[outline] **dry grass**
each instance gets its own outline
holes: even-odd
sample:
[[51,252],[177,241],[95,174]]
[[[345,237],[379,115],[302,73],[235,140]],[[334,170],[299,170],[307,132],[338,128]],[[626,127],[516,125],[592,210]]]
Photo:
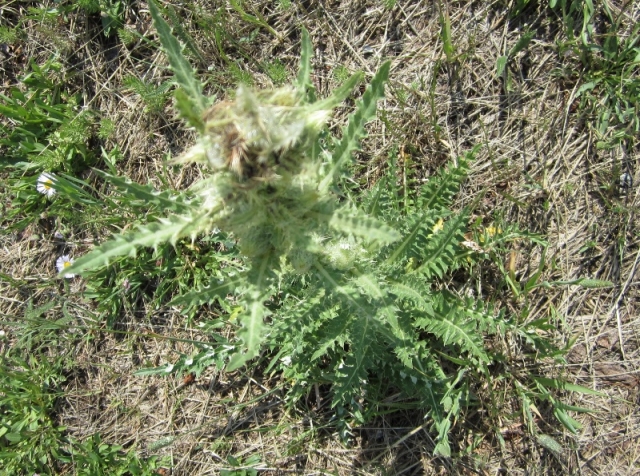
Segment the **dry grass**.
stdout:
[[[378,177],[392,147],[400,146],[417,176],[424,176],[479,144],[481,148],[459,204],[469,203],[482,189],[486,193],[475,213],[487,225],[498,215],[546,237],[550,243],[544,280],[569,280],[588,277],[614,281],[615,288],[588,290],[574,286],[538,291],[532,296],[531,318],[546,316],[554,309],[575,343],[565,368],[546,368],[549,373],[564,372],[574,382],[603,392],[604,397],[573,395],[575,404],[598,411],[577,416],[585,427],[576,435],[565,434],[547,414],[540,415],[539,426],[565,444],[566,452],[556,456],[539,446],[518,427],[503,427],[504,449],[490,432],[471,456],[452,462],[430,457],[433,446],[421,416],[409,413],[378,418],[370,427],[357,429],[352,447],[345,448],[331,435],[330,412],[319,394],[293,410],[286,410],[278,376],[209,373],[189,385],[172,379],[134,377],[133,372],[148,364],[169,362],[180,352],[189,352],[189,344],[176,339],[202,338],[174,309],[147,309],[144,318],[125,316],[127,334],[98,332],[75,350],[76,368],[68,378],[58,420],[77,438],[99,432],[106,441],[137,448],[144,454],[171,454],[173,474],[196,475],[215,474],[227,465],[226,455],[262,455],[264,474],[588,474],[631,475],[640,473],[640,416],[637,411],[639,371],[638,276],[640,253],[638,226],[639,187],[621,191],[617,179],[625,166],[638,184],[639,146],[605,152],[595,149],[595,133],[573,104],[580,65],[575,59],[558,55],[554,42],[561,36],[557,20],[541,9],[532,8],[523,19],[537,31],[533,43],[510,63],[513,82],[510,92],[495,74],[496,58],[513,46],[521,34],[519,20],[509,21],[503,2],[450,2],[447,6],[458,60],[448,63],[442,50],[438,4],[399,0],[390,13],[379,0],[292,2],[290,9],[278,10],[269,1],[251,0],[245,8],[264,14],[281,38],[277,39],[262,30],[241,48],[257,62],[279,58],[291,72],[296,68],[300,25],[308,29],[315,45],[314,80],[320,94],[325,94],[337,84],[332,72],[338,66],[373,73],[384,56],[394,60],[387,97],[381,106],[385,120],[374,123],[358,157],[364,181]],[[66,24],[77,63],[76,72],[88,105],[116,123],[116,132],[106,146],[117,143],[127,158],[121,171],[139,182],[156,182],[165,153],[179,154],[192,137],[180,130],[170,110],[156,118],[145,115],[139,98],[121,89],[121,78],[130,73],[156,82],[166,79],[165,58],[141,41],[125,48],[119,42],[102,38],[94,24],[80,15]],[[0,307],[4,315],[17,316],[25,299],[41,300],[64,291],[46,281],[54,275],[56,246],[42,228],[18,235],[0,235],[0,261],[3,272],[25,283],[20,288],[0,281]],[[29,40],[24,46],[26,56],[37,60],[60,48],[36,23],[27,25]],[[139,3],[127,10],[126,28],[153,36],[146,5]],[[226,68],[210,34],[192,32],[214,73]],[[524,280],[540,258],[523,245],[517,256],[516,275]],[[237,38],[248,37],[255,28],[230,12],[226,29]],[[176,189],[189,185],[199,171],[187,168],[170,175]],[[482,430],[481,415],[455,429],[461,441],[468,443],[473,425]],[[215,73],[208,88],[222,95],[231,80]],[[271,86],[267,74],[255,74],[256,86]],[[239,49],[230,45],[227,54],[235,60],[242,59]],[[505,298],[505,304],[518,312],[522,302]],[[82,251],[89,243],[69,238],[74,248]],[[640,21],[639,8],[629,13],[627,22]],[[176,439],[162,449],[156,445],[168,436]],[[241,68],[256,70],[251,62],[242,60]]]

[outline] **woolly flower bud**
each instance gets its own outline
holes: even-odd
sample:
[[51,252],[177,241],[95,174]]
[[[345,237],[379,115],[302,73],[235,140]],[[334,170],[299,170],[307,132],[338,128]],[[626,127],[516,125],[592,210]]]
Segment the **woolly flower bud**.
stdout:
[[329,244],[325,250],[325,255],[331,265],[335,268],[340,270],[344,270],[350,267],[353,263],[356,256],[359,252],[356,246],[344,240],[338,242]]

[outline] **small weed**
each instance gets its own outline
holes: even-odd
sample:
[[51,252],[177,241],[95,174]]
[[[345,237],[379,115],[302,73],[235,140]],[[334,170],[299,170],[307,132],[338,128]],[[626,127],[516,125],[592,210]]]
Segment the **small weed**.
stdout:
[[265,68],[266,72],[270,78],[276,86],[280,86],[288,79],[288,74],[286,68],[280,61],[276,59],[276,60],[266,63]]
[[0,124],[0,146],[4,146],[7,152],[0,165],[18,167],[24,170],[76,170],[92,163],[94,157],[87,144],[92,132],[93,116],[90,111],[83,111],[80,107],[80,98],[65,91],[63,65],[53,56],[42,67],[32,62],[30,72],[20,80],[24,88],[11,88],[8,95],[0,95],[0,111],[10,122]]
[[258,470],[253,467],[260,463],[261,459],[259,455],[254,455],[249,457],[245,460],[229,455],[227,461],[231,467],[231,469],[225,469],[220,471],[221,476],[258,476]]
[[230,63],[227,70],[228,74],[233,80],[236,86],[241,84],[247,86],[251,86],[254,84],[254,80],[252,74],[244,69],[236,63]]
[[20,29],[16,27],[12,28],[3,26],[0,26],[0,43],[13,44],[19,40],[20,36]]
[[334,68],[332,73],[335,80],[338,84],[342,84],[352,75],[346,67],[342,65],[339,65]]
[[[638,74],[640,38],[640,24],[634,24],[628,33],[622,33],[622,21],[625,17],[622,13],[614,14],[607,3],[600,5],[602,24],[595,24],[599,16],[592,2],[586,2],[583,8],[580,2],[566,0],[558,1],[551,0],[550,5],[561,12],[568,41],[561,46],[561,50],[571,49],[579,58],[584,68],[580,86],[575,97],[580,100],[581,107],[593,120],[593,126],[598,140],[596,146],[601,149],[611,149],[634,141],[640,131],[640,78]],[[624,8],[629,8],[632,3],[627,3]]]
[[112,119],[105,118],[100,120],[97,136],[103,140],[111,139],[115,133],[115,129],[116,125]]
[[158,85],[154,85],[136,77],[130,75],[125,77],[123,80],[124,87],[139,95],[145,104],[144,111],[150,114],[158,114],[163,111],[169,95],[169,90],[172,85],[170,81],[166,81]]

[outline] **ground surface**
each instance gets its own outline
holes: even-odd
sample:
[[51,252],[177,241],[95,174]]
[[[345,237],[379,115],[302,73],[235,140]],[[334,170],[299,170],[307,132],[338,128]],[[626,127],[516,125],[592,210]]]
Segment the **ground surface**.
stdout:
[[[538,425],[565,445],[562,454],[554,454],[528,437],[516,414],[500,428],[482,428],[482,416],[461,423],[455,434],[462,446],[476,430],[486,435],[468,455],[451,461],[431,457],[433,444],[421,415],[409,412],[378,417],[369,427],[356,429],[353,443],[347,447],[335,440],[328,411],[315,396],[291,411],[284,408],[278,375],[206,373],[195,382],[132,375],[140,367],[169,362],[203,336],[176,308],[147,306],[144,302],[122,313],[119,332],[97,332],[78,342],[70,355],[76,363],[65,381],[55,417],[78,439],[99,432],[105,441],[137,449],[142,454],[170,455],[173,474],[206,475],[229,467],[227,455],[242,459],[259,454],[264,474],[639,474],[640,416],[637,411],[639,355],[639,279],[636,272],[640,256],[638,221],[640,148],[631,141],[605,151],[596,147],[599,138],[588,110],[578,107],[583,65],[575,54],[560,47],[565,38],[558,15],[536,2],[511,19],[507,2],[427,2],[398,0],[390,11],[382,1],[270,2],[245,1],[246,11],[261,14],[277,35],[248,22],[220,2],[199,2],[186,8],[176,4],[176,13],[185,19],[223,11],[228,38],[222,42],[222,54],[210,29],[190,27],[200,52],[199,70],[210,71],[208,89],[223,97],[242,73],[251,73],[255,87],[271,87],[274,81],[259,65],[278,59],[292,79],[298,62],[300,27],[306,25],[315,46],[313,80],[321,96],[336,87],[341,68],[372,74],[385,58],[393,61],[387,94],[358,159],[362,184],[375,182],[394,147],[418,176],[427,177],[445,163],[479,145],[471,175],[456,205],[466,204],[485,191],[474,217],[489,224],[497,217],[543,236],[549,243],[544,280],[568,281],[586,277],[612,281],[616,286],[600,290],[569,286],[537,290],[531,297],[533,318],[554,312],[562,326],[559,339],[574,342],[565,367],[549,364],[549,375],[564,373],[569,380],[604,393],[600,396],[575,394],[572,401],[597,413],[574,415],[584,426],[573,436],[546,415],[540,415]],[[169,77],[164,56],[139,39],[125,46],[117,36],[105,40],[95,16],[76,14],[60,20],[52,32],[29,21],[25,40],[4,56],[1,92],[27,69],[28,60],[43,61],[57,50],[66,64],[75,63],[75,80],[86,106],[113,120],[116,129],[104,146],[118,145],[125,159],[117,166],[133,180],[158,184],[164,154],[178,155],[192,138],[173,117],[170,99],[159,112],[148,114],[140,97],[122,85],[129,73],[157,83]],[[41,222],[26,231],[0,234],[0,268],[23,286],[0,280],[0,306],[7,322],[22,315],[24,302],[42,303],[52,296],[71,296],[75,314],[86,321],[95,304],[74,296],[84,289],[82,280],[75,279],[66,287],[53,279],[58,245]],[[145,2],[130,2],[123,16],[125,29],[138,31],[143,38],[156,39]],[[540,259],[539,250],[523,245],[504,258],[521,280],[532,274]],[[510,59],[504,74],[496,75],[496,60],[514,47],[526,29],[534,33],[530,45]],[[640,20],[640,6],[609,2],[628,28]],[[443,49],[441,17],[450,17],[453,52],[448,60]],[[199,172],[190,170],[169,174],[172,188],[185,188]],[[91,247],[92,235],[67,236],[68,243],[78,255]],[[520,302],[501,297],[504,305],[519,313]],[[620,178],[626,172],[634,179],[629,187],[621,187]],[[58,305],[44,315],[55,318],[61,312]],[[238,66],[231,74],[223,53]],[[26,5],[10,1],[10,7],[22,12]],[[348,103],[335,119],[340,123],[348,111]],[[505,438],[502,447],[495,432]]]

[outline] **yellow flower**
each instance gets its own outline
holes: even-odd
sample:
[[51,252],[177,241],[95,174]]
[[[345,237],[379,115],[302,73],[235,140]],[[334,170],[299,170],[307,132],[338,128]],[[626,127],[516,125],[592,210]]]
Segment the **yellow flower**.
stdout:
[[434,225],[433,229],[433,232],[434,234],[438,232],[439,231],[443,230],[444,226],[444,222],[442,218],[438,220],[438,222]]
[[488,236],[493,236],[497,234],[501,234],[502,232],[502,230],[493,226],[491,226],[486,228],[486,232]]

